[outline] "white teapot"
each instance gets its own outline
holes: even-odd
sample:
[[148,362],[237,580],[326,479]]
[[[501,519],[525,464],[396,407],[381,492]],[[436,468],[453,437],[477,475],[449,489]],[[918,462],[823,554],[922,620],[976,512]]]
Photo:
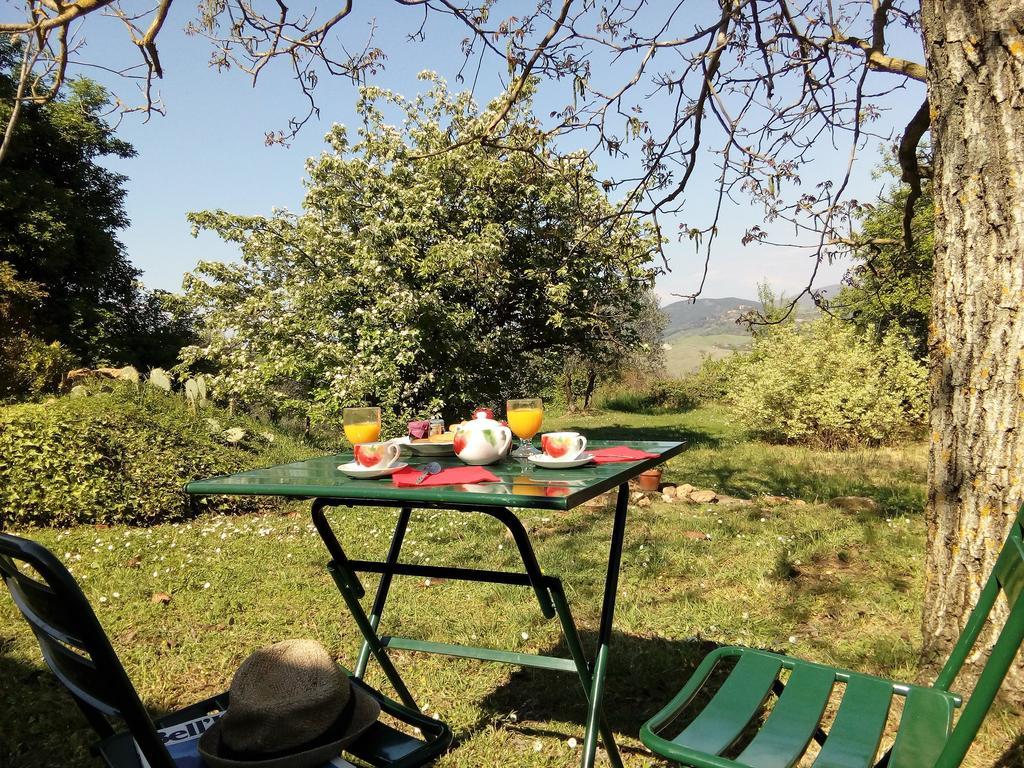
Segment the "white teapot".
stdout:
[[510,429],[489,417],[481,411],[475,418],[460,425],[456,429],[453,442],[453,447],[458,458],[466,464],[475,465],[493,464],[503,458],[511,445],[512,434]]

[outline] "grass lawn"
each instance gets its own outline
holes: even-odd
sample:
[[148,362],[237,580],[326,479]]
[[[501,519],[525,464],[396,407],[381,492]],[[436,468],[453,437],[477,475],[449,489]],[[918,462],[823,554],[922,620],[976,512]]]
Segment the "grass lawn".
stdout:
[[[922,446],[829,453],[747,442],[721,410],[706,408],[687,414],[648,416],[614,413],[551,420],[547,427],[578,427],[596,437],[685,439],[692,448],[668,464],[665,478],[756,501],[753,505],[725,506],[659,502],[630,509],[607,695],[607,711],[629,767],[658,764],[635,738],[641,723],[675,693],[704,653],[715,643],[751,644],[902,679],[916,679],[922,573],[925,454]],[[351,667],[358,647],[357,634],[324,567],[326,555],[302,504],[282,505],[270,515],[230,517],[208,516],[177,525],[13,531],[40,540],[73,568],[146,703],[157,713],[225,689],[235,668],[252,648],[288,637],[316,637]],[[572,766],[578,763],[586,710],[575,677],[397,651],[395,660],[424,709],[445,719],[456,731],[457,747],[439,762],[445,768],[492,766]],[[394,634],[534,652],[562,651],[556,621],[544,621],[525,588],[396,578],[383,629]],[[5,593],[0,599],[0,766],[90,766],[90,735],[82,717],[42,665],[36,645]],[[562,575],[586,643],[594,641],[611,520],[606,508],[587,506],[566,513],[522,511],[543,568]],[[406,561],[515,569],[517,556],[500,526],[484,516],[443,512],[416,512],[402,554]],[[967,766],[1024,766],[1024,719],[1005,708],[993,712]],[[395,511],[360,509],[336,513],[336,526],[350,556],[384,558]],[[878,513],[851,514],[820,503],[835,495],[868,495],[881,503]],[[761,494],[785,495],[805,503],[761,504]],[[167,606],[150,601],[156,591],[173,596]],[[369,681],[384,686],[371,662]]]
[[696,371],[701,365],[705,357],[719,359],[727,356],[738,350],[746,350],[752,345],[752,338],[751,334],[737,333],[694,334],[684,331],[670,336],[664,341],[670,347],[665,350],[665,368],[670,375],[678,377]]

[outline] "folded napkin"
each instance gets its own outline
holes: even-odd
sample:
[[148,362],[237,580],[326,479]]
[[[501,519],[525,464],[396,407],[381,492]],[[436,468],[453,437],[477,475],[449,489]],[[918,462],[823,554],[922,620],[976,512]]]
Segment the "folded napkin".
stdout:
[[595,449],[589,451],[593,456],[593,462],[598,464],[618,462],[628,462],[637,461],[650,458],[657,458],[660,454],[652,453],[622,445],[624,446],[619,446]]
[[[484,467],[475,466],[445,468],[437,474],[426,477],[419,487],[478,483],[485,482],[498,482],[499,478]],[[422,473],[422,468],[406,467],[391,475],[393,485],[397,487],[417,487],[416,481]]]

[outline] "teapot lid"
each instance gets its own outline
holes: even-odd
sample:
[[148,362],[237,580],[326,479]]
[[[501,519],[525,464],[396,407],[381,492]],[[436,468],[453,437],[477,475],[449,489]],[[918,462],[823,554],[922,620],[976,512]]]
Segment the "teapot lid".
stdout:
[[494,428],[503,426],[499,422],[492,418],[488,417],[487,412],[483,409],[478,409],[474,414],[474,418],[462,423],[459,428],[463,430],[474,429],[481,429]]

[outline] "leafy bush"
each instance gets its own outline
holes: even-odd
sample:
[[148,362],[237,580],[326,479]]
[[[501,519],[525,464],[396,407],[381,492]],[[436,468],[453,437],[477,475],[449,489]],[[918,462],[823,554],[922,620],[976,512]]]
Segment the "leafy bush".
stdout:
[[681,379],[681,384],[694,406],[705,403],[723,400],[729,392],[731,380],[737,366],[743,359],[742,354],[732,354],[725,357],[716,359],[709,356],[705,356],[699,369]]
[[[293,442],[267,432],[265,427],[210,411],[211,420],[190,414],[183,398],[146,387],[140,390],[130,384],[119,384],[109,391],[84,397],[66,397],[35,404],[23,404],[0,409],[0,496],[0,526],[29,524],[63,526],[79,523],[122,523],[143,525],[189,517],[190,511],[183,488],[187,481],[296,458],[301,449]],[[260,502],[245,499],[214,497],[203,500],[202,508],[224,511],[253,510]]]
[[862,444],[890,443],[913,436],[922,427],[927,411],[928,392],[926,368],[914,358],[903,335],[891,330],[879,343],[872,340],[871,333],[860,333],[848,325],[832,320],[822,320],[800,327],[784,326],[758,337],[751,352],[735,359],[728,397],[738,417],[753,434],[770,440],[805,443],[834,449]]
[[4,340],[0,340],[0,401],[24,397],[33,398],[56,391],[66,373],[77,365],[77,360],[69,350],[58,342],[49,344],[26,334],[16,334]]

